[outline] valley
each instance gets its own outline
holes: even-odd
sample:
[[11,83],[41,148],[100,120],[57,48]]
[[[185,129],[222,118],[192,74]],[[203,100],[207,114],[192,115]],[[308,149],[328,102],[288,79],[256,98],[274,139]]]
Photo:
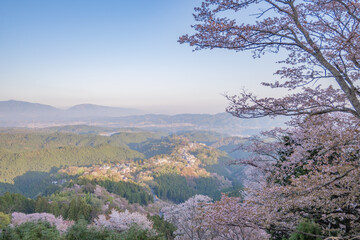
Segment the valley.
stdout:
[[36,129],[14,128],[1,128],[0,136],[0,213],[10,215],[19,212],[29,214],[48,213],[72,222],[83,219],[89,223],[96,221],[101,214],[110,214],[114,208],[119,212],[127,211],[155,217],[162,214],[163,208],[184,202],[197,194],[206,195],[216,200],[220,199],[222,193],[230,196],[241,197],[242,181],[244,177],[242,166],[228,166],[228,161],[245,153],[233,150],[238,143],[245,143],[248,139],[207,131],[182,131],[175,134],[163,131],[148,131],[137,128],[111,128],[82,125],[67,126]]

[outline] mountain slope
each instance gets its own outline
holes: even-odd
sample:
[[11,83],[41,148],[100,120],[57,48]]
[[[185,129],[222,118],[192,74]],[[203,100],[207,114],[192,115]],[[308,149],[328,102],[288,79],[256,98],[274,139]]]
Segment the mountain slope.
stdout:
[[23,102],[25,101],[8,100],[10,101],[0,101],[0,116],[12,115],[14,114],[27,115],[34,116],[43,114],[47,114],[51,113],[51,114],[60,112],[61,110],[51,106],[37,103]]

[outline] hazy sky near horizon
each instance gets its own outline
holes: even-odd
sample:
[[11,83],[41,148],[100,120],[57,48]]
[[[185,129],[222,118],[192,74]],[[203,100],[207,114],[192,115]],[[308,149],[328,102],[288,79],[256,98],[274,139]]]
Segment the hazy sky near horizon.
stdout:
[[103,1],[99,0],[1,0],[0,8],[0,102],[11,99],[42,103],[60,107],[66,107],[83,103],[144,109],[151,112],[172,113],[214,113],[223,111],[228,104],[222,93],[234,94],[245,88],[263,95],[268,93],[266,88],[260,87],[260,82],[276,78],[272,75],[276,68],[275,56],[270,54],[261,59],[252,59],[250,52],[235,52],[224,50],[205,50],[193,52],[191,47],[177,42],[179,35],[193,32],[190,25],[195,23],[192,15],[194,6],[200,6],[200,0],[134,0],[130,1],[108,0]]

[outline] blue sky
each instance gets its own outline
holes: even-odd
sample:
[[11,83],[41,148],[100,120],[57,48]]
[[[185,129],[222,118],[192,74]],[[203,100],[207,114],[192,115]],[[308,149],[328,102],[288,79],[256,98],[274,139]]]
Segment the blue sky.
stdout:
[[151,112],[174,113],[214,113],[223,111],[227,104],[226,100],[221,94],[226,92],[235,94],[243,88],[255,91],[262,95],[267,94],[267,90],[259,87],[259,83],[274,78],[272,74],[276,69],[274,55],[268,55],[261,59],[251,59],[251,53],[242,52],[238,53],[224,50],[204,50],[195,52],[187,45],[180,45],[177,41],[180,35],[192,32],[190,25],[195,23],[192,16],[194,7],[199,5],[202,1],[192,0],[134,0],[130,1],[108,0],[1,0],[0,8],[0,101],[12,99],[42,103],[64,108],[75,104],[88,103],[103,105],[140,108]]

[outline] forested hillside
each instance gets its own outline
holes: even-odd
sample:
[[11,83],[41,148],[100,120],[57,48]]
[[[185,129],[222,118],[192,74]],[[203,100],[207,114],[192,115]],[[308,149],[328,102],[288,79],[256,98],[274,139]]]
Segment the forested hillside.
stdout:
[[[211,180],[202,181],[200,185],[193,180],[187,181],[185,189],[189,187],[188,193],[180,197],[169,197],[166,188],[172,184],[174,173],[176,178],[193,177],[204,177],[209,180],[210,173],[215,173],[237,182],[231,174],[240,175],[240,169],[223,164],[228,160],[226,152],[220,152],[201,143],[193,143],[200,142],[214,143],[221,140],[224,135],[212,132],[186,132],[161,138],[162,134],[143,131],[136,129],[107,129],[80,125],[51,128],[47,128],[36,131],[25,129],[3,129],[0,135],[0,194],[7,191],[25,194],[27,196],[33,197],[40,193],[50,193],[56,190],[57,186],[49,184],[56,178],[54,174],[61,168],[102,166],[106,164],[127,164],[134,169],[135,173],[128,176],[134,182],[141,182],[146,185],[151,185],[162,198],[174,201],[184,201],[190,196],[196,193],[203,193],[201,185]],[[121,175],[101,173],[102,180],[111,179],[123,180]],[[172,172],[168,173],[164,170],[164,166],[174,166]],[[147,182],[146,177],[153,179],[151,183]],[[219,192],[210,194],[219,196]],[[84,134],[94,132],[99,134]],[[159,174],[154,178],[153,174]],[[165,178],[167,183],[163,185]],[[238,175],[237,180],[242,178]]]
[[[142,221],[150,221],[157,230],[157,234],[162,234],[172,238],[175,227],[160,217],[155,217],[165,207],[184,202],[195,195],[200,194],[206,195],[218,201],[222,193],[241,198],[243,171],[242,167],[226,165],[231,158],[227,152],[206,145],[205,143],[231,148],[239,139],[228,139],[228,136],[212,132],[183,132],[164,136],[164,133],[143,131],[136,129],[108,129],[86,126],[65,126],[61,127],[47,128],[35,131],[27,129],[1,129],[0,138],[0,227],[12,217],[12,222],[20,218],[47,216],[47,219],[62,217],[68,225],[72,221],[90,223],[100,221],[101,217],[119,213],[124,214],[128,211],[140,213]],[[133,215],[125,215],[128,220]],[[100,234],[97,229],[93,233]]]
[[[40,131],[13,129],[4,130],[0,135],[0,182],[13,182],[13,178],[21,175],[29,171],[43,171],[48,172],[52,167],[69,166],[76,166],[96,164],[100,164],[106,162],[120,162],[124,160],[130,160],[143,159],[144,155],[136,151],[129,148],[126,144],[143,142],[149,139],[156,139],[160,137],[155,133],[134,131],[116,132],[110,136],[103,136],[91,134],[81,134],[84,130],[88,132],[103,132],[101,128],[85,126],[71,126],[70,127],[43,129]],[[79,133],[80,134],[66,133],[62,132],[70,131]]]

